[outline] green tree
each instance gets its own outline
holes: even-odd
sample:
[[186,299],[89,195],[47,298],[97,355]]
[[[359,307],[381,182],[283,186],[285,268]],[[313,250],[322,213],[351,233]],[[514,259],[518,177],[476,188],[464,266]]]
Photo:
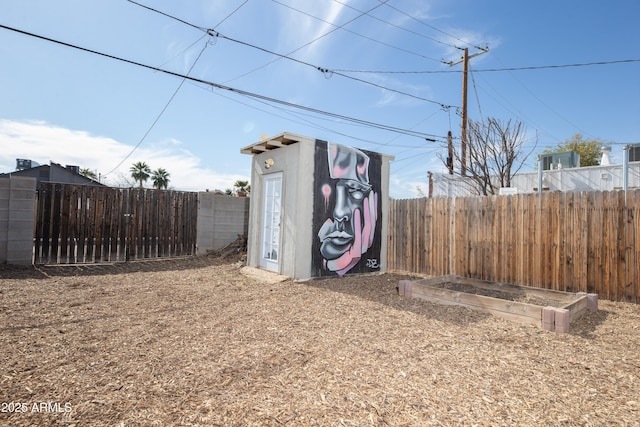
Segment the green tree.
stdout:
[[244,180],[238,180],[234,183],[235,193],[237,195],[245,196],[249,191],[250,193],[250,186],[248,181]]
[[169,178],[170,174],[166,170],[162,168],[158,168],[158,169],[153,171],[151,177],[153,184],[154,188],[161,189],[166,189],[170,180]]
[[98,179],[98,177],[95,171],[93,171],[87,168],[83,168],[78,172],[82,175],[86,177],[97,181]]
[[130,171],[132,178],[139,183],[139,187],[143,189],[143,183],[149,179],[151,172],[151,170],[148,165],[144,162],[137,162],[131,166]]
[[544,153],[564,152],[575,151],[580,157],[580,166],[595,166],[600,164],[602,153],[603,142],[598,139],[586,139],[580,134],[574,134],[571,138],[566,140],[562,143],[558,144],[554,150],[545,150]]

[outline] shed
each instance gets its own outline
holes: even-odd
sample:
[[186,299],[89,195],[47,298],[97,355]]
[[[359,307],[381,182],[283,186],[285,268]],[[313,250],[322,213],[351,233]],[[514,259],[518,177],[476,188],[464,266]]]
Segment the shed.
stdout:
[[247,249],[247,265],[262,268],[297,279],[375,272],[386,270],[386,252],[389,175],[391,156],[285,132],[274,137],[265,139],[241,149],[241,153],[252,155],[251,192]]

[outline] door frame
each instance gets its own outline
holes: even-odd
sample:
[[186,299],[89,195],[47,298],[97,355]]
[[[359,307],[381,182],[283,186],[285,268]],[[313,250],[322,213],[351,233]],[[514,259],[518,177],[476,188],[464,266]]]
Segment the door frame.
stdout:
[[[279,273],[280,269],[280,261],[282,257],[282,229],[281,224],[282,220],[283,180],[283,172],[276,172],[267,175],[263,175],[263,182],[261,210],[261,216],[260,239],[259,266],[273,272]],[[278,207],[280,209],[276,211],[272,209],[269,213],[267,209],[269,185],[269,181],[279,181],[279,194]],[[278,212],[276,236],[271,235],[271,243],[267,243],[267,229],[273,230],[273,227],[268,227],[267,220],[269,219],[268,213],[272,214]],[[273,253],[274,247],[275,243],[275,259],[266,256],[268,251]],[[277,242],[273,242],[273,237],[277,237]],[[276,218],[271,218],[272,225]]]

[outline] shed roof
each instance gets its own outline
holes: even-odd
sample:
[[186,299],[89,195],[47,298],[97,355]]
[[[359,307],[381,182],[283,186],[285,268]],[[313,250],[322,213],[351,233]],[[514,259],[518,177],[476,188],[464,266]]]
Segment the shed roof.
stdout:
[[273,137],[262,140],[241,149],[241,153],[252,155],[275,149],[296,143],[302,140],[309,140],[311,138],[291,133],[285,132]]

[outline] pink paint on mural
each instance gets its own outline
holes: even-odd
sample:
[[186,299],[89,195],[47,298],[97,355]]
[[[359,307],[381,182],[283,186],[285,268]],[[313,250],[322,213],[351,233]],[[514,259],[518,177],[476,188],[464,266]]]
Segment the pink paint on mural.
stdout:
[[352,269],[373,244],[378,220],[378,193],[372,189],[369,179],[369,157],[362,151],[349,147],[328,143],[328,162],[330,177],[335,180],[334,190],[326,183],[321,185],[321,189],[326,210],[329,205],[329,197],[333,195],[335,202],[331,217],[326,219],[318,231],[318,237],[321,243],[320,250],[323,260],[323,267],[342,276]]

